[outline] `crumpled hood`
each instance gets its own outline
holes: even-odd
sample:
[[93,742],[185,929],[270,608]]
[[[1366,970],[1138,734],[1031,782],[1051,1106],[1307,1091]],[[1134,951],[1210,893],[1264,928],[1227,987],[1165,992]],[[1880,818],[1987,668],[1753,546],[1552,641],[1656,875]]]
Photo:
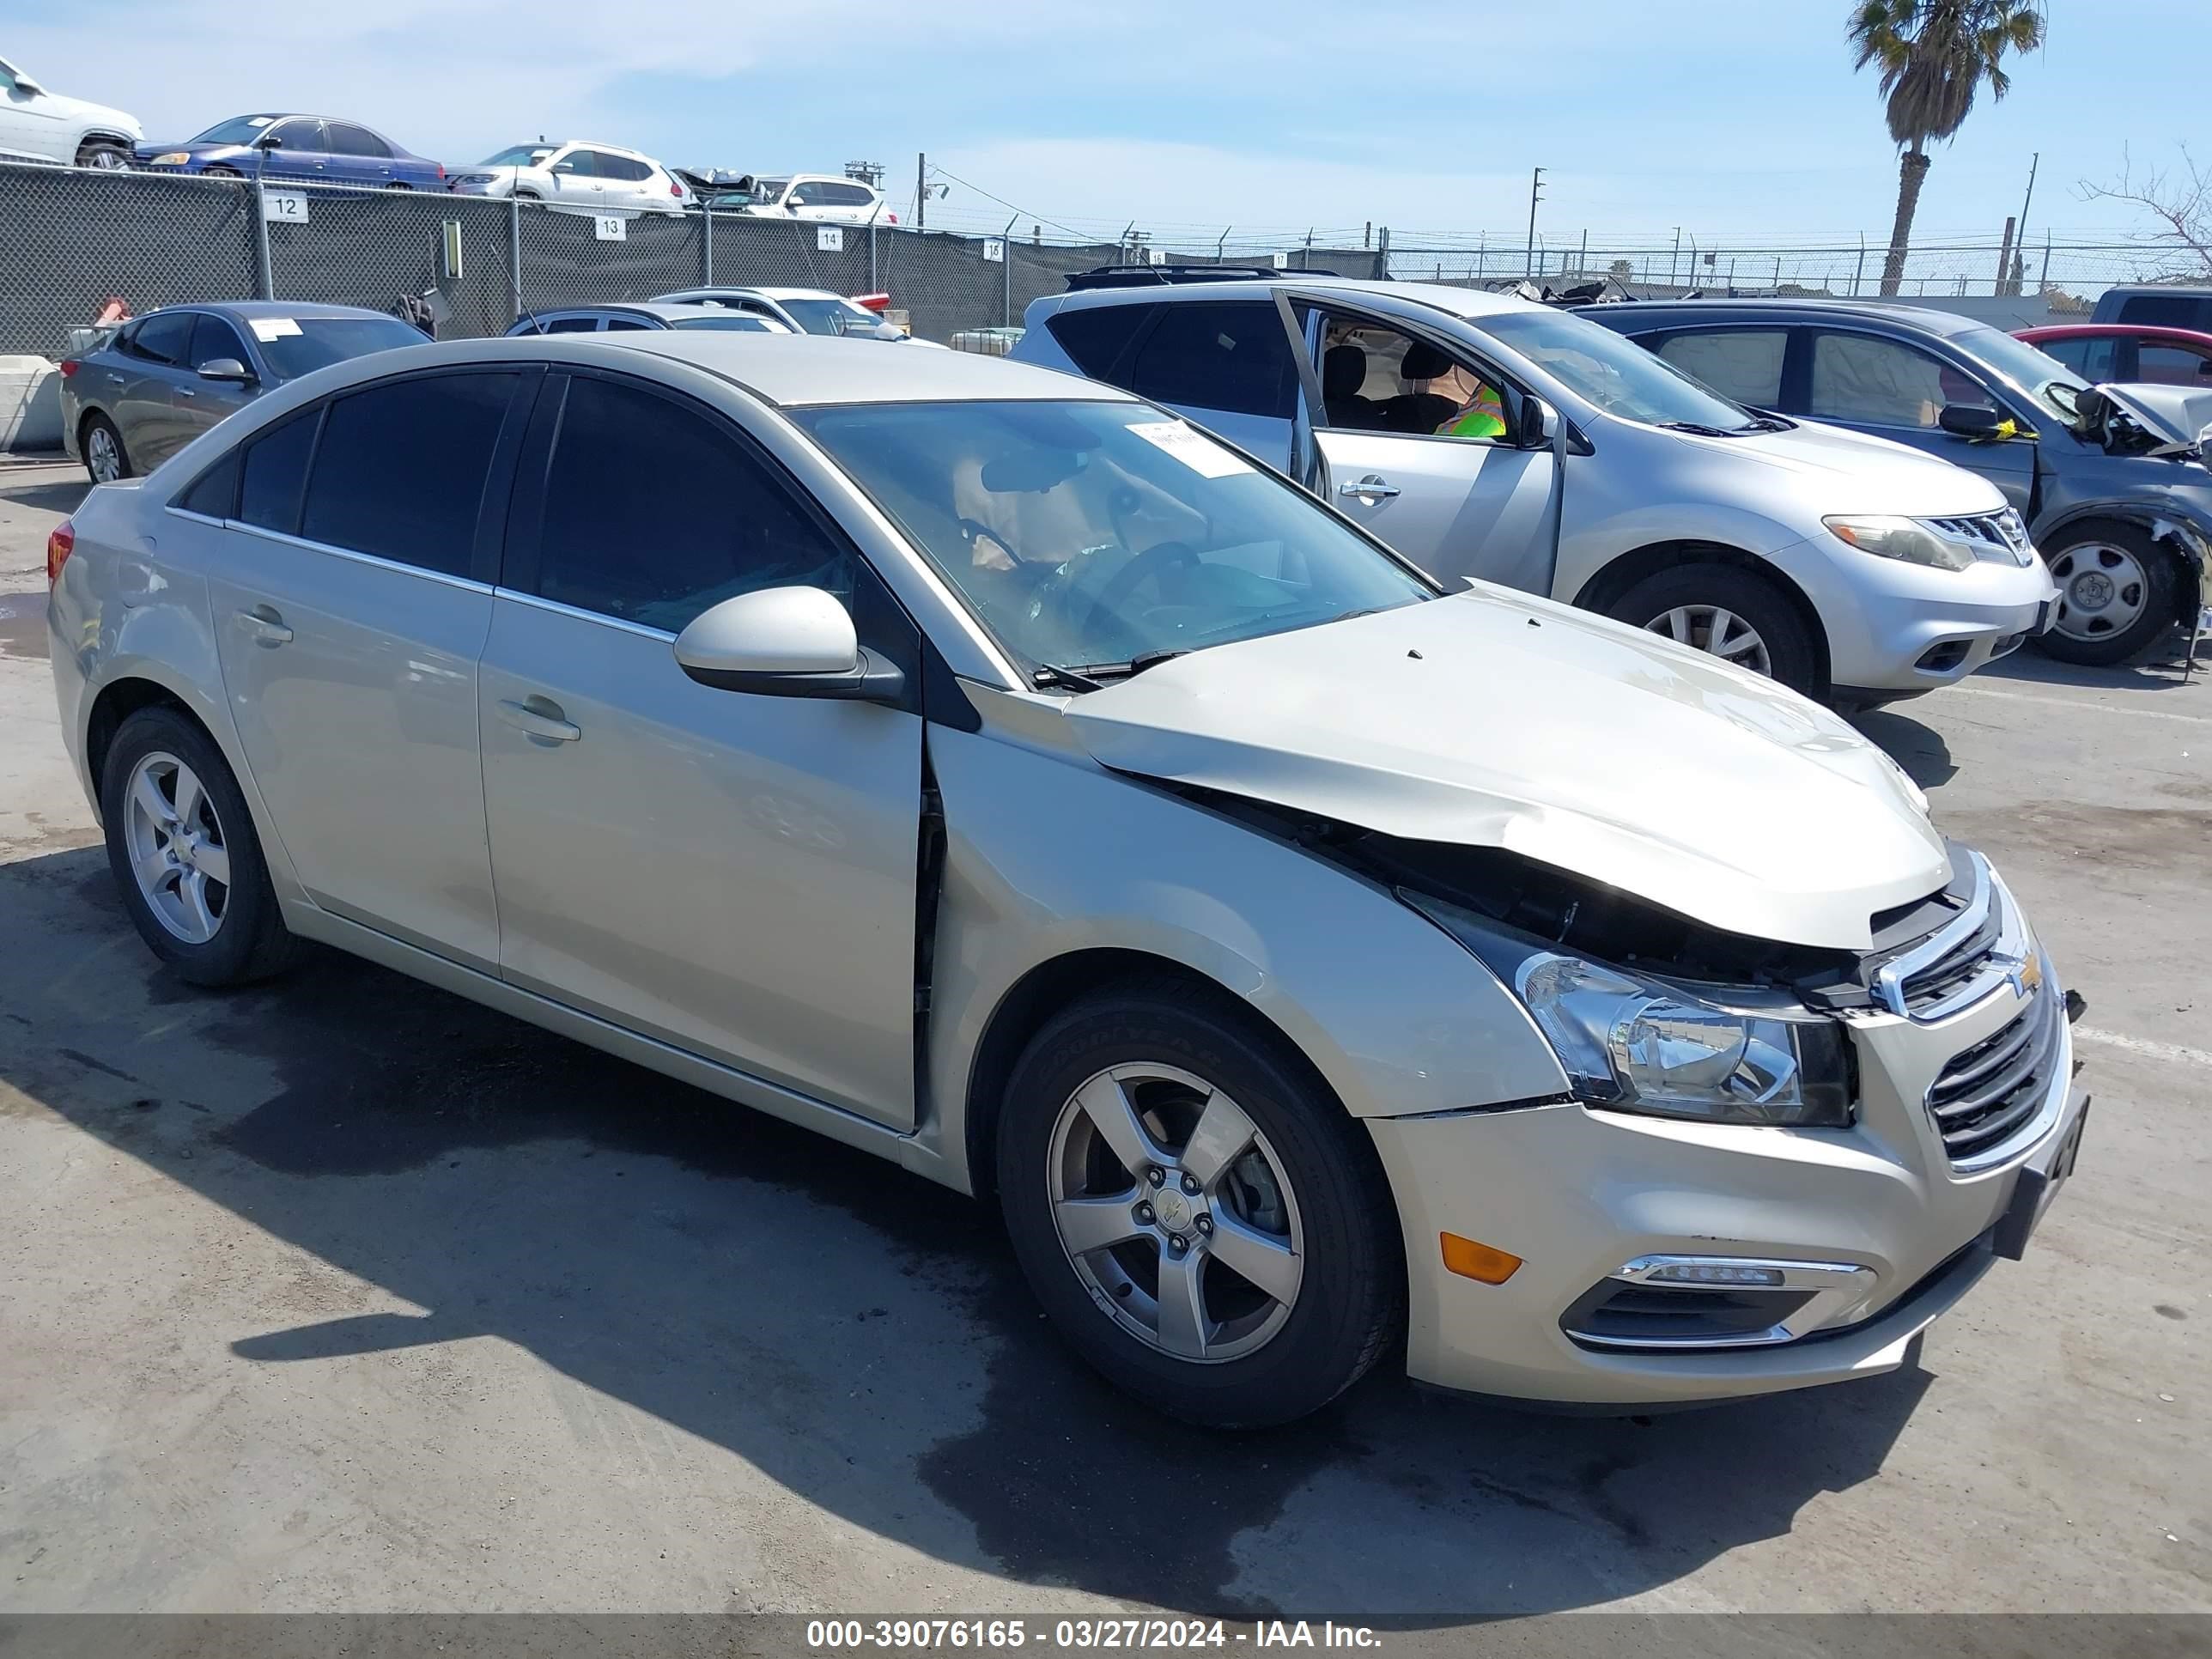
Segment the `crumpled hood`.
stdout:
[[2093,390],[2134,416],[2148,431],[2170,443],[2193,447],[2212,421],[2212,391],[2159,383],[2100,383]]
[[2007,504],[1998,488],[1984,476],[1893,441],[1814,422],[1798,421],[1792,430],[1721,438],[1688,437],[1689,441],[1796,475],[1817,486],[1832,504],[1825,513],[1877,513],[1921,517],[1954,517],[1997,512]]
[[1684,647],[1549,602],[1485,585],[1453,598],[1200,652],[1069,700],[1065,714],[1088,752],[1106,767],[1303,810],[1401,838],[1504,848],[1622,890],[1712,927],[1769,940],[1863,951],[1871,945],[1870,915],[1936,890],[1949,875],[1944,846],[1892,762],[1836,716],[1778,687]]

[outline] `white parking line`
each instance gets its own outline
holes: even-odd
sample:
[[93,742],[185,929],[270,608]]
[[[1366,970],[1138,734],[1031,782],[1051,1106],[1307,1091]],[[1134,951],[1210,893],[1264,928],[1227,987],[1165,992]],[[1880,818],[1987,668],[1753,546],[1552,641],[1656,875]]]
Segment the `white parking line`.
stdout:
[[2073,1035],[2076,1042],[2110,1046],[2150,1058],[2197,1067],[2212,1067],[2212,1051],[2091,1028],[2075,1026]]
[[2085,702],[1996,690],[1984,687],[1960,685],[1950,688],[1953,694],[2037,704],[2077,710],[2090,710],[2189,723],[2212,725],[2212,717],[2100,702]]

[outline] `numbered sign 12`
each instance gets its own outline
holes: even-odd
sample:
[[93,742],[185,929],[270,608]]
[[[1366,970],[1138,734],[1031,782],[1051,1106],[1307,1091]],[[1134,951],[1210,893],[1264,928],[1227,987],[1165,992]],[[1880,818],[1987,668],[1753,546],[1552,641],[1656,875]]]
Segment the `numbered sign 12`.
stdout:
[[269,222],[304,223],[309,221],[308,199],[305,192],[288,190],[264,190],[262,194],[263,216]]

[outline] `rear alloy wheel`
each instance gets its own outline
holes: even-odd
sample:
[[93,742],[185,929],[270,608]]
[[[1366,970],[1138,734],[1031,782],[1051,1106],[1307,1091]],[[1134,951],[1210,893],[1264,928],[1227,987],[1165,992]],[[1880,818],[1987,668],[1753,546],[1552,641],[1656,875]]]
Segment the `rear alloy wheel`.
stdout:
[[1773,584],[1755,573],[1733,565],[1706,562],[1666,568],[1637,583],[1611,605],[1610,616],[1691,647],[1811,696],[1816,690],[1818,672],[1813,643],[1803,620]]
[[82,451],[88,475],[94,484],[112,483],[131,477],[131,465],[118,432],[106,416],[95,413],[88,419],[82,431]]
[[100,804],[109,861],[134,924],[150,949],[191,983],[233,986],[267,976],[289,963],[295,942],[283,922],[243,795],[219,749],[200,727],[177,708],[156,706],[133,714],[119,727],[103,765]]
[[1097,996],[1066,1010],[1034,1038],[1010,1082],[999,1130],[998,1169],[1002,1208],[1022,1269],[1065,1339],[1109,1380],[1166,1413],[1212,1427],[1252,1427],[1288,1421],[1317,1409],[1364,1373],[1402,1328],[1406,1281],[1394,1206],[1370,1141],[1276,1038],[1224,997],[1177,980]]
[[2051,629],[2038,641],[2042,651],[2058,660],[2086,665],[2111,665],[2131,657],[2160,635],[2175,620],[2176,560],[2139,527],[2116,521],[2094,521],[2063,530],[2043,554],[2060,592]]

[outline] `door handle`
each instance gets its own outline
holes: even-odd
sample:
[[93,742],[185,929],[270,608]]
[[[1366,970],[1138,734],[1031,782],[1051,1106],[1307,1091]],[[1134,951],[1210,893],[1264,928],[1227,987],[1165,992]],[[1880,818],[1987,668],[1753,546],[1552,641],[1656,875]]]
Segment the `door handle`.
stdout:
[[197,388],[185,387],[178,387],[179,396],[185,398],[195,398],[198,395]]
[[561,708],[545,698],[534,696],[524,702],[501,699],[497,706],[501,720],[534,738],[556,742],[571,742],[580,738],[580,727],[563,718]]
[[1358,481],[1340,484],[1338,493],[1340,496],[1366,499],[1385,499],[1398,496],[1401,493],[1399,487],[1387,483],[1379,475],[1370,474]]
[[236,613],[235,621],[239,626],[262,645],[274,647],[291,641],[295,636],[294,630],[283,623],[280,614],[272,607],[263,605]]

